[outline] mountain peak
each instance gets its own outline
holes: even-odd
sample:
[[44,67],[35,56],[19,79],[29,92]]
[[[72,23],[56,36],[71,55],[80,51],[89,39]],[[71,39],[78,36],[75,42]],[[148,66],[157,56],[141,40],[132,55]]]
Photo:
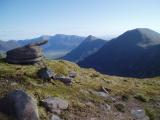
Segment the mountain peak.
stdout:
[[99,39],[94,36],[90,35],[89,35],[86,39],[87,40],[94,40]]
[[119,36],[118,39],[119,37],[122,43],[135,44],[141,47],[147,47],[155,45],[160,44],[160,33],[159,33],[147,28],[135,28],[137,29],[130,30]]

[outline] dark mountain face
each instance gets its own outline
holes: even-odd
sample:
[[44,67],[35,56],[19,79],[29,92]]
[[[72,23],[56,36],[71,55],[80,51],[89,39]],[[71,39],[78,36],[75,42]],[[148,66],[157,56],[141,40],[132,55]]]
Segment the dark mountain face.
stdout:
[[69,53],[63,57],[62,58],[62,59],[74,62],[78,62],[82,60],[88,56],[98,51],[106,42],[105,40],[99,39],[95,37],[90,35],[90,36],[87,37],[79,46],[74,49]]
[[0,51],[5,52],[3,51],[7,51],[14,48],[18,47],[19,45],[16,41],[10,40],[12,41],[1,41],[0,39]]
[[83,61],[79,62],[79,65],[83,67],[90,67],[94,68],[99,71],[106,74],[123,76],[134,77],[151,77],[155,76],[160,75],[160,34],[148,29],[144,29],[140,28],[142,29],[136,29],[129,31],[114,39],[113,39],[105,44],[99,51],[83,60]]

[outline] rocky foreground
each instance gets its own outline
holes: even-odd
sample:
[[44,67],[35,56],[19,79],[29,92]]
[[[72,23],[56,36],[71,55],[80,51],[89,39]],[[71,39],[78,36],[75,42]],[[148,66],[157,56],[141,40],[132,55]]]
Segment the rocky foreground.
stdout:
[[[1,59],[0,63],[0,120],[40,120],[150,120],[160,120],[160,77],[145,79],[127,78],[111,76],[103,75],[99,73],[92,69],[84,69],[79,67],[75,64],[65,61],[53,61],[45,60],[45,64],[50,68],[54,75],[54,79],[50,80],[44,80],[37,74],[39,70],[39,64],[31,65],[15,65],[6,63],[5,60]],[[61,80],[66,80],[66,78],[70,80],[70,84],[65,84],[67,83]]]

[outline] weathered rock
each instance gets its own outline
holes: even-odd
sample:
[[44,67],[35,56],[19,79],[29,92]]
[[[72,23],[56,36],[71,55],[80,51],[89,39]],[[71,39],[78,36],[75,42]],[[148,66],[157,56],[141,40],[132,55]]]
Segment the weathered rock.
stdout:
[[131,113],[133,116],[134,117],[139,120],[149,120],[148,116],[146,116],[144,109],[134,108],[136,109],[132,109],[131,112]]
[[54,77],[55,80],[58,80],[64,83],[65,84],[70,85],[72,81],[72,78],[63,76],[59,77]]
[[52,115],[50,120],[62,120],[60,117],[54,114]]
[[42,79],[46,79],[47,80],[53,78],[54,78],[54,72],[50,69],[45,67],[45,68],[40,69],[38,72],[38,76]]
[[15,90],[11,92],[7,94],[7,96],[1,99],[0,100],[0,111],[8,115],[14,116],[17,120],[39,120],[39,117],[37,107],[35,102],[32,97],[31,98],[28,94],[21,90]]
[[33,64],[38,62],[42,60],[43,56],[42,54],[42,50],[39,46],[44,44],[47,42],[45,41],[43,42],[39,42],[26,45],[22,47],[20,47],[7,51],[7,56],[6,58],[7,62],[17,64]]
[[77,74],[75,71],[70,71],[69,73],[69,77],[74,78],[78,75]]
[[53,113],[55,113],[60,114],[61,112],[61,110],[63,110],[67,109],[69,104],[68,103],[66,100],[62,100],[62,99],[55,97],[51,97],[47,98],[41,101],[42,105],[49,111]]

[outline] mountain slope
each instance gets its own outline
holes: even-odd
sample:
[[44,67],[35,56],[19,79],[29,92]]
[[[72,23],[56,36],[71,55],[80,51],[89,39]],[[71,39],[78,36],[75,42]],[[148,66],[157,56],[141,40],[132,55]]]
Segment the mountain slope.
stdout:
[[[64,120],[90,120],[94,118],[98,120],[106,120],[106,118],[109,120],[121,120],[136,119],[131,115],[130,111],[136,107],[144,109],[149,117],[156,120],[159,120],[160,116],[159,117],[160,109],[158,105],[160,99],[159,95],[160,91],[160,77],[147,79],[125,78],[121,77],[107,76],[99,73],[92,69],[85,69],[81,68],[75,64],[70,62],[59,60],[61,61],[53,60],[45,60],[46,65],[53,71],[57,74],[62,74],[67,76],[70,71],[76,72],[77,76],[73,80],[72,85],[68,86],[57,80],[54,80],[49,82],[39,78],[37,74],[40,66],[38,65],[22,65],[10,64],[6,63],[3,59],[0,59],[0,99],[12,90],[19,89],[23,90],[34,98],[38,103],[38,111],[40,116],[40,120],[49,120],[53,113],[44,108],[40,101],[50,97],[57,97],[66,100],[69,104],[69,108],[61,112],[62,113],[57,115]],[[8,116],[0,112],[0,120],[14,120],[12,116]],[[109,92],[105,92],[102,87],[106,89]],[[20,100],[16,102],[20,102]],[[54,111],[54,105],[53,108]]]
[[128,31],[118,37],[114,39],[113,39],[103,46],[99,51],[83,60],[83,61],[79,62],[79,65],[85,67],[92,67],[101,72],[106,74],[123,76],[140,77],[150,77],[160,75],[160,62],[159,64],[160,58],[160,34],[149,29],[141,28],[137,29],[136,29]]
[[74,62],[78,62],[82,60],[86,57],[94,53],[100,49],[106,42],[105,40],[99,39],[90,35],[90,36],[87,37],[81,44],[66,55],[63,57],[62,58],[62,59]]
[[17,42],[12,40],[8,41],[1,41],[0,39],[0,51],[4,51],[2,52],[15,48],[19,46],[19,44]]

